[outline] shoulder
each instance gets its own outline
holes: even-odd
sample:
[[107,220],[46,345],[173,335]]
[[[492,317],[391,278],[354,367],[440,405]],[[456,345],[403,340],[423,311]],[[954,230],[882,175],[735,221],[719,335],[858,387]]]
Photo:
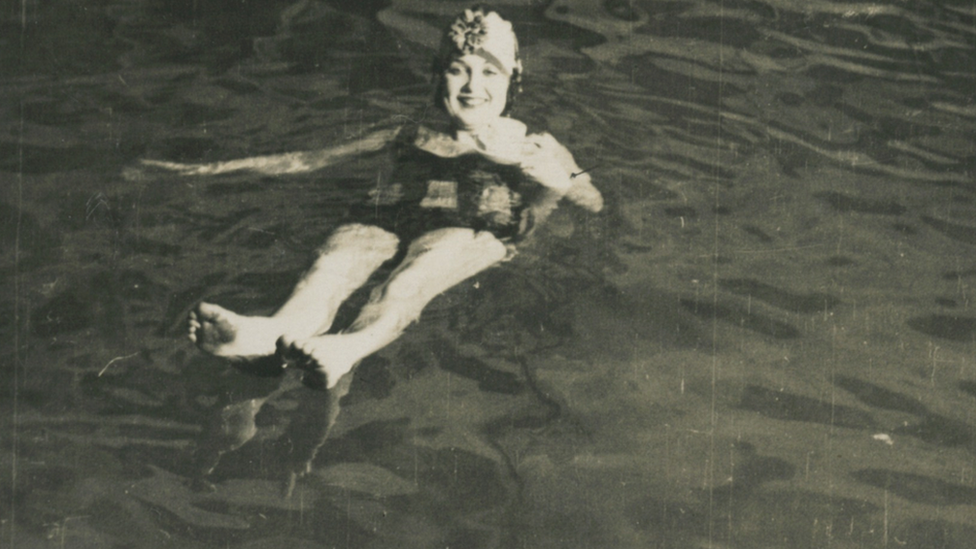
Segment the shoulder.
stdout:
[[421,130],[421,126],[417,124],[412,123],[401,126],[398,131],[397,131],[392,143],[395,150],[399,151],[405,149],[414,147],[414,143],[417,138],[418,134]]
[[443,149],[443,138],[438,138],[437,132],[419,124],[409,124],[401,127],[397,133],[392,143],[392,148],[395,158],[399,160],[405,160],[426,152],[443,156],[443,154],[438,154],[438,150]]

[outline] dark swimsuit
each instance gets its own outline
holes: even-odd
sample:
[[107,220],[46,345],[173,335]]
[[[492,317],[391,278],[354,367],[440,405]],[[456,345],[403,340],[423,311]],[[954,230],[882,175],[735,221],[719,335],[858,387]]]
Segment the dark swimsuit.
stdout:
[[475,153],[446,157],[419,148],[411,137],[416,133],[402,132],[395,145],[395,165],[394,172],[388,183],[372,192],[369,200],[354,211],[358,221],[377,225],[396,234],[406,242],[427,232],[441,228],[458,227],[489,232],[504,242],[512,242],[519,238],[526,203],[524,177],[518,167],[495,163]]

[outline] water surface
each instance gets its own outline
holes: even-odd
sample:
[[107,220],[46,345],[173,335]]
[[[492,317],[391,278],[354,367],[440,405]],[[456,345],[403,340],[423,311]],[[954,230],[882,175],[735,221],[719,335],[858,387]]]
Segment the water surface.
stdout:
[[[976,12],[968,2],[710,1],[706,0],[505,2],[499,6],[516,23],[528,76],[515,116],[565,143],[607,196],[607,211],[594,216],[567,206],[519,257],[440,296],[400,341],[361,364],[328,441],[322,438],[334,402],[270,363],[239,368],[198,352],[182,338],[185,313],[203,298],[252,315],[270,311],[287,295],[314,250],[388,168],[381,153],[364,153],[339,163],[320,153],[374,132],[432,116],[427,70],[438,31],[465,2],[359,2],[138,1],[7,3],[0,32],[0,236],[5,293],[2,299],[2,544],[11,547],[223,548],[344,547],[966,548],[976,536],[976,316],[972,303],[976,266],[976,105]],[[318,169],[189,175],[141,162],[213,163],[308,150]]]

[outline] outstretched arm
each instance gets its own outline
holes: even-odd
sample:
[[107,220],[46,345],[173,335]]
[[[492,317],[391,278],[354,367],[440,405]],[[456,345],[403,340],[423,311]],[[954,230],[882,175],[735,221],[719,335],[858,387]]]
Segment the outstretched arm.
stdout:
[[145,159],[141,161],[143,165],[169,170],[186,176],[193,175],[215,175],[245,170],[267,175],[279,175],[311,172],[347,160],[357,155],[381,150],[394,139],[399,130],[395,128],[375,131],[355,140],[325,149],[253,157],[220,162],[191,164]]

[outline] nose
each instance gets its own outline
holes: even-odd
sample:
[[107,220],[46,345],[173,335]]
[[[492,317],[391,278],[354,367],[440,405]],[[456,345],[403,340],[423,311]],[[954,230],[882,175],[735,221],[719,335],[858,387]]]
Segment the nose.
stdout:
[[467,80],[462,88],[463,91],[470,92],[474,90],[479,88],[482,84],[483,76],[476,71],[468,71],[467,74],[468,77]]

